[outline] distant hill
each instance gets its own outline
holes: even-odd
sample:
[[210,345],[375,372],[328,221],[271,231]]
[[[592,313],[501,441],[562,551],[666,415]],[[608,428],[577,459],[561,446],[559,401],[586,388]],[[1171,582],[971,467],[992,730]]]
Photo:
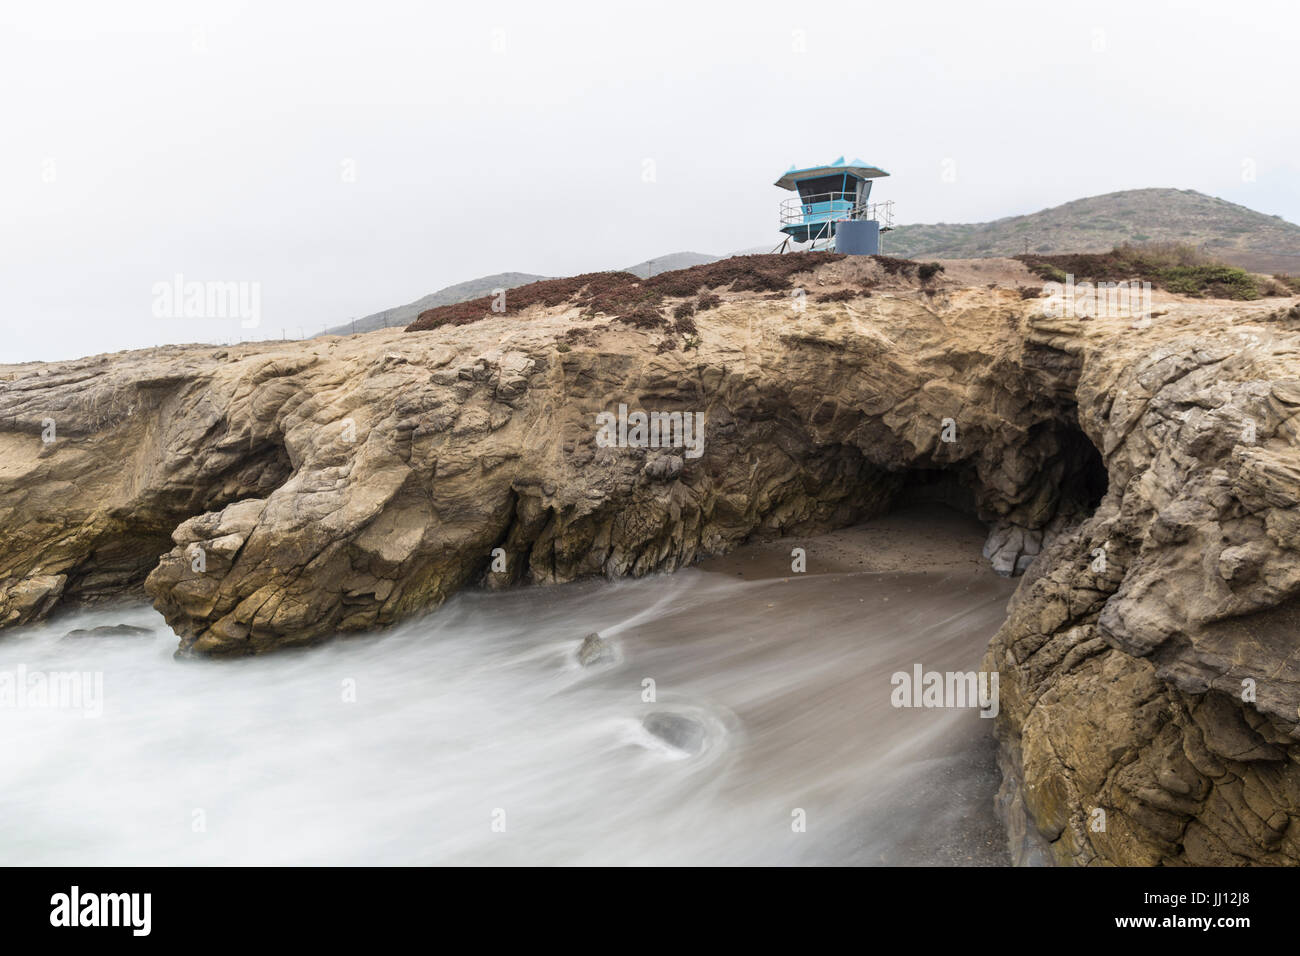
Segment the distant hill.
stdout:
[[[382,328],[406,326],[415,320],[419,313],[435,307],[463,302],[490,294],[496,289],[509,289],[550,277],[516,272],[505,272],[463,282],[441,289],[412,302],[329,328],[319,335],[344,335],[371,331]],[[644,278],[648,276],[718,261],[721,257],[685,251],[668,254],[627,267],[623,270]]]
[[1262,272],[1300,272],[1300,225],[1191,190],[1153,188],[1112,193],[1081,199],[1034,213],[977,224],[914,224],[901,226],[885,235],[885,251],[891,255],[910,258],[969,258],[1037,253],[1103,252],[1125,242],[1170,241],[1190,243],[1231,264]]
[[622,270],[646,279],[652,274],[657,275],[665,272],[688,268],[693,266],[707,264],[717,261],[723,257],[686,251],[664,255],[629,267]]
[[505,272],[462,282],[444,288],[405,305],[395,307],[361,318],[329,328],[320,335],[344,335],[391,327],[403,327],[413,322],[420,312],[439,306],[458,303],[490,294],[496,289],[508,289],[527,284],[548,277],[516,272]]

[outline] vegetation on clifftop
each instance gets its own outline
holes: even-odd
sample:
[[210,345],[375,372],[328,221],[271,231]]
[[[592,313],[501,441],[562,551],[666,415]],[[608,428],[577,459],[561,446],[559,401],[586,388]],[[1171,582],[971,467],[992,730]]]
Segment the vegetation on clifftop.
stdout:
[[1086,253],[1059,255],[1022,255],[1015,257],[1045,281],[1064,282],[1069,274],[1077,281],[1103,282],[1144,281],[1169,292],[1196,297],[1251,300],[1265,296],[1294,294],[1296,289],[1289,277],[1265,278],[1214,260],[1191,245],[1176,243],[1126,244],[1118,245],[1108,253]]

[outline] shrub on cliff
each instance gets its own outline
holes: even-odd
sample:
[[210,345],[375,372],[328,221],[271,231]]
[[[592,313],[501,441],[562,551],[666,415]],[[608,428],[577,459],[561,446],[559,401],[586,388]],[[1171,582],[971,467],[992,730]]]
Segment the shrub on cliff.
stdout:
[[1283,294],[1291,294],[1300,295],[1300,277],[1279,273],[1273,275],[1273,279],[1287,291]]
[[[603,314],[641,328],[662,327],[665,323],[659,308],[667,298],[699,297],[694,308],[701,312],[717,306],[722,300],[709,290],[725,287],[734,291],[775,292],[791,289],[795,275],[810,272],[827,263],[845,258],[841,255],[825,252],[810,252],[793,255],[765,255],[739,256],[685,269],[666,272],[644,280],[625,272],[592,273],[566,278],[544,280],[469,301],[430,309],[420,314],[406,331],[422,331],[450,325],[459,326],[497,315],[513,315],[533,305],[552,307],[568,302],[582,308],[587,315]],[[691,314],[685,303],[674,310],[676,317]]]
[[1244,270],[1218,262],[1191,245],[1175,243],[1122,244],[1107,253],[1048,255],[1029,254],[1015,257],[1035,274],[1047,281],[1065,282],[1068,274],[1074,276],[1075,281],[1103,282],[1144,281],[1171,292],[1190,296],[1244,300],[1257,299],[1264,293],[1255,277]]

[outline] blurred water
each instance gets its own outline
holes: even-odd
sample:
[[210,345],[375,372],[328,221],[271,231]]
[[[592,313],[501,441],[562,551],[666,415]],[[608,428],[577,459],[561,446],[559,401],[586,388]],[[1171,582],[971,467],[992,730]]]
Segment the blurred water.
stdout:
[[[971,710],[894,709],[889,674],[921,662],[927,670],[973,670],[1002,618],[1009,587],[990,573],[836,574],[748,582],[694,569],[669,576],[458,596],[439,611],[380,634],[262,658],[216,662],[173,659],[175,639],[149,606],[80,611],[0,638],[0,671],[101,671],[104,695],[102,717],[70,710],[0,709],[0,862],[7,864],[374,864],[1001,863],[1007,860],[991,802],[996,783],[990,721]],[[682,753],[642,729],[652,711],[676,712],[700,721],[707,737],[699,754]],[[594,630],[616,642],[620,661],[584,670],[573,656],[583,637]],[[64,638],[72,628],[121,623],[155,627],[153,637]],[[657,702],[643,702],[645,679],[654,680]],[[791,829],[797,809],[806,814],[806,833]]]

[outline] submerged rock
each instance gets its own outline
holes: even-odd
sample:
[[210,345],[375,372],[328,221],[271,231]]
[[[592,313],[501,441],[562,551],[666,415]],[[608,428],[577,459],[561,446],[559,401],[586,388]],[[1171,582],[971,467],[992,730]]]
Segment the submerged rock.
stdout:
[[119,624],[115,625],[104,625],[83,629],[75,629],[66,633],[64,638],[89,638],[139,636],[151,636],[155,633],[153,629],[127,624]]
[[646,731],[670,746],[687,754],[698,754],[703,748],[706,736],[704,723],[695,718],[667,711],[656,711],[643,718],[642,726]]
[[603,663],[611,663],[617,659],[617,653],[612,643],[602,638],[596,633],[591,633],[584,639],[577,652],[578,661],[584,667],[591,667]]

